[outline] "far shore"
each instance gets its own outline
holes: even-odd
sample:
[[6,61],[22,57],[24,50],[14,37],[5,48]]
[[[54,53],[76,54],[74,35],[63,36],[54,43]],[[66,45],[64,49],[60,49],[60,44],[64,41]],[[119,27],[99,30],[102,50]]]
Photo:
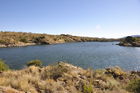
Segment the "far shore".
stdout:
[[[4,48],[17,47],[23,47],[30,46],[43,45],[54,45],[59,44],[72,43],[83,43],[81,42],[62,42],[64,43],[60,42],[62,43],[57,43],[47,44],[43,44],[29,43],[18,44],[14,44],[8,45],[0,44],[0,48]],[[116,41],[92,41],[93,42],[118,42]],[[117,43],[116,45],[118,45]],[[87,40],[87,42],[88,42],[88,41]],[[90,42],[91,42],[91,41],[90,41]]]
[[57,35],[41,34],[31,33],[15,32],[0,32],[0,45],[1,49],[3,47],[18,47],[23,46],[38,45],[44,45],[59,44],[64,43],[79,42],[106,42],[119,41],[119,39],[115,39],[111,38],[109,39],[105,38],[89,37],[74,36],[66,34]]

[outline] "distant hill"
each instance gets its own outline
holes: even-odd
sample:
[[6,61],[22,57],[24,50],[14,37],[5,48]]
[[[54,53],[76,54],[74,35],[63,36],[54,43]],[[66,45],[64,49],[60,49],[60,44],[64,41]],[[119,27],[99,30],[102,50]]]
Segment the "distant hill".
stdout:
[[132,35],[132,37],[140,37],[140,35]]
[[[129,35],[132,37],[140,37],[140,35]],[[120,38],[123,39],[129,36],[125,36],[125,37]]]
[[102,42],[112,41],[116,41],[118,39],[110,39],[102,38],[86,37],[74,36],[66,34],[57,35],[41,34],[33,33],[17,32],[0,32],[0,47],[6,47],[21,46],[33,45],[40,44],[55,44],[60,43],[75,42],[93,42],[97,41]]

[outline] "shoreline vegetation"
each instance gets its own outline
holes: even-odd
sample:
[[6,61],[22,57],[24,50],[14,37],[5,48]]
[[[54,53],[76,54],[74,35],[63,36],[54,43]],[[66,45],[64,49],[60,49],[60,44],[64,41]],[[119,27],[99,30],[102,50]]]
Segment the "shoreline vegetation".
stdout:
[[77,42],[106,42],[115,41],[119,41],[119,39],[111,39],[113,38],[109,39],[103,38],[90,37],[86,37],[74,36],[66,34],[57,35],[41,34],[34,33],[20,32],[5,32],[1,31],[0,34],[0,47],[15,47],[22,46],[37,45],[42,45],[57,44],[62,43]]
[[118,45],[122,46],[135,47],[140,47],[140,37],[136,37],[128,36],[126,38],[122,39],[120,43]]
[[[55,64],[47,66],[42,66],[42,62],[39,60],[32,60],[26,64],[27,66],[26,68],[19,70],[7,70],[7,68],[0,71],[0,93],[140,93],[140,72],[136,71],[131,71],[127,72],[123,70],[119,67],[113,67],[102,69],[95,70],[93,69],[84,69],[80,67],[74,66],[65,62],[59,62]],[[3,66],[7,67],[2,60],[1,60],[0,65]],[[3,65],[1,65],[2,62]]]

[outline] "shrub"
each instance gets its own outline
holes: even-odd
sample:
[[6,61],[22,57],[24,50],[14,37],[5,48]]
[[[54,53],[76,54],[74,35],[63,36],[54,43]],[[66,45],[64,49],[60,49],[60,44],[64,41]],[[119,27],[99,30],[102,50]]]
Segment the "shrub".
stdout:
[[131,81],[130,82],[127,87],[126,89],[131,92],[138,93],[140,93],[140,79],[136,79]]
[[28,64],[25,64],[29,67],[30,66],[37,66],[41,67],[42,65],[42,61],[38,60],[33,60],[26,63]]
[[45,71],[43,75],[42,73],[42,79],[44,79],[48,78],[56,80],[61,77],[62,77],[64,73],[68,72],[68,68],[62,63],[58,63],[57,65],[52,65],[49,70]]
[[0,71],[5,71],[9,69],[9,66],[6,64],[5,63],[3,60],[0,60]]
[[19,41],[26,43],[28,43],[28,40],[24,37],[23,37],[19,39],[21,40]]
[[91,84],[88,85],[84,84],[83,88],[83,92],[86,93],[93,93],[93,88]]
[[45,36],[38,36],[40,37],[36,37],[34,40],[35,43],[42,44],[48,44],[45,39]]
[[133,37],[129,36],[125,38],[126,43],[127,42],[131,42],[130,43],[135,41],[137,40]]

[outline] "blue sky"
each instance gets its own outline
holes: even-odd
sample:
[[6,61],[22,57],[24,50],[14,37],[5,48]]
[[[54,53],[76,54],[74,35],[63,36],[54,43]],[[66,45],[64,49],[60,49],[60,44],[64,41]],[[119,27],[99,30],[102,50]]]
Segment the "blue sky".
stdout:
[[140,34],[140,0],[0,0],[0,30],[7,31],[17,31],[38,33],[59,34],[69,34],[81,36],[101,37],[116,38],[128,35],[131,35]]

